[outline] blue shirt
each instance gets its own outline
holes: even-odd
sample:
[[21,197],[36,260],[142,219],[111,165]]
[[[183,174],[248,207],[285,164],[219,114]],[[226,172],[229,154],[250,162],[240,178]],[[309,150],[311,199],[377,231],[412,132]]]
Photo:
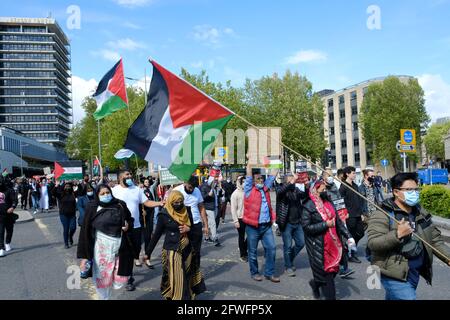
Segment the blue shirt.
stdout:
[[[271,218],[269,206],[272,204],[268,204],[264,191],[264,189],[258,189],[260,192],[262,196],[262,200],[260,213],[259,220],[259,224],[268,223],[271,221]],[[245,181],[244,184],[244,190],[245,196],[247,199],[250,195],[252,189],[253,187],[257,188],[253,185],[253,177],[251,176],[247,176]],[[264,183],[264,187],[271,188],[274,182],[275,178],[274,176],[268,176]]]

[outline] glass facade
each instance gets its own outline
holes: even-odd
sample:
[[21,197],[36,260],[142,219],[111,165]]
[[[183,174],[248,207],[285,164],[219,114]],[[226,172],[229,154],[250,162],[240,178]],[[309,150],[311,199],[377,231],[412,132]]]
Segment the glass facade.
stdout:
[[25,136],[54,146],[59,150],[63,150],[72,124],[70,57],[70,47],[66,36],[53,19],[18,19],[12,18],[11,21],[4,20],[0,21],[0,124],[22,132]]

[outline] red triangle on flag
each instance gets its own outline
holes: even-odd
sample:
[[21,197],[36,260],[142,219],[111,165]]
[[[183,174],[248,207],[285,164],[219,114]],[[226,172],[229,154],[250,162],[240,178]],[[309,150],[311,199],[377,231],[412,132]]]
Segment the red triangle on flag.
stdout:
[[65,170],[64,169],[61,165],[56,162],[54,163],[55,167],[54,172],[53,171],[55,179],[57,179],[64,174]]

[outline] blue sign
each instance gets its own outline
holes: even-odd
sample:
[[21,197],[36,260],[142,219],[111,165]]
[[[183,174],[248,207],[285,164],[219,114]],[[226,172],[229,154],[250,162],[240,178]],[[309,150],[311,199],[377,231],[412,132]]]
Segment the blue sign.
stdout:
[[408,130],[404,132],[404,134],[403,138],[406,143],[411,143],[413,140],[413,133],[410,131]]
[[221,158],[222,157],[226,155],[226,150],[223,148],[219,148],[218,150],[218,154]]
[[389,161],[387,159],[383,159],[382,161],[381,159],[381,164],[383,167],[387,167],[389,165]]

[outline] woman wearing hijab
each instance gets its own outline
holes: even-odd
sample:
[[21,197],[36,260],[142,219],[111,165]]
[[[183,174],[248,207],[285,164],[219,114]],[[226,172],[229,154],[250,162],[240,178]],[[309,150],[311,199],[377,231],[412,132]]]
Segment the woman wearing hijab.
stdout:
[[48,214],[49,208],[49,191],[47,181],[44,177],[41,181],[40,188],[40,203],[39,205],[41,209],[41,212],[44,212],[44,208]]
[[136,256],[136,250],[129,238],[128,233],[132,227],[134,221],[129,210],[124,202],[113,197],[111,189],[108,185],[102,184],[97,187],[95,194],[95,199],[91,201],[87,204],[83,223],[81,227],[77,253],[78,258],[83,259],[81,265],[81,269],[85,271],[87,260],[92,261],[92,273],[93,281],[100,299],[108,300],[111,296],[111,288],[118,289],[126,285],[132,270],[134,260]]
[[164,231],[166,235],[163,246],[162,257],[163,273],[161,283],[161,295],[168,300],[193,300],[195,296],[205,291],[206,289],[203,278],[198,266],[192,263],[192,247],[189,239],[188,234],[192,225],[192,215],[189,207],[185,207],[184,202],[184,198],[181,192],[173,190],[169,195],[165,206],[159,215],[155,232],[146,250],[146,260],[151,254]]
[[343,246],[341,240],[341,236],[348,240],[350,246],[355,242],[337,215],[333,205],[328,198],[325,184],[321,181],[316,181],[309,190],[309,198],[304,205],[302,212],[301,222],[304,232],[307,251],[313,275],[313,279],[309,283],[316,299],[320,299],[320,288],[322,288],[322,294],[326,300],[335,300],[336,298],[334,279],[339,270],[339,263],[342,256]]
[[52,192],[52,195],[55,196],[58,201],[58,204],[60,219],[63,226],[63,236],[66,249],[70,248],[73,244],[73,236],[76,230],[76,198],[74,192],[72,183],[67,183],[62,186],[57,182],[55,187]]

